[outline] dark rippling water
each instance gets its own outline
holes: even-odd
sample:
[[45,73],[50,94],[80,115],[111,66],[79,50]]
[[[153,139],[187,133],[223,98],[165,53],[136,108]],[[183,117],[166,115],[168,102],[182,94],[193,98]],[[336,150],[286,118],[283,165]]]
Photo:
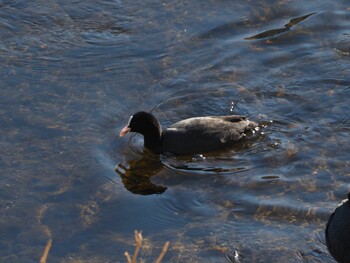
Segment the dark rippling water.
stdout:
[[[38,262],[48,238],[53,240],[48,262],[125,262],[124,252],[134,250],[133,234],[135,229],[141,230],[145,239],[140,258],[153,263],[166,240],[171,242],[164,262],[236,262],[233,257],[237,252],[241,262],[333,262],[325,247],[324,228],[329,214],[349,190],[350,72],[350,4],[346,1],[321,0],[309,1],[260,0],[250,1],[47,1],[2,0],[0,4],[0,122],[1,126],[0,141],[0,262]],[[187,117],[208,115],[243,114],[260,123],[261,128],[256,140],[243,146],[220,152],[184,157],[156,156],[143,151],[141,136],[119,139],[118,132],[136,110],[152,110],[164,127]]]

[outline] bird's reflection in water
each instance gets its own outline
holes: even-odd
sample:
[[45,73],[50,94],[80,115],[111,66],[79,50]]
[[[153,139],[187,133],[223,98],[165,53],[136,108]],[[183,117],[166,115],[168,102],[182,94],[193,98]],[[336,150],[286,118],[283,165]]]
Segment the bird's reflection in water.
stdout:
[[162,164],[159,159],[152,159],[148,157],[142,157],[141,159],[137,159],[129,161],[127,161],[127,167],[120,163],[116,164],[115,171],[118,175],[119,174],[126,189],[131,192],[135,194],[146,195],[157,194],[161,194],[168,188],[160,185],[156,185],[151,182],[151,177],[155,175],[162,170]]

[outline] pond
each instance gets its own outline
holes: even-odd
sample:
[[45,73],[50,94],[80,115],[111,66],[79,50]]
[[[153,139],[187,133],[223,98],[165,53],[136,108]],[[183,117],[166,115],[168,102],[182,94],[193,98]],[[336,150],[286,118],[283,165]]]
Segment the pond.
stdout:
[[[350,89],[350,5],[345,1],[318,0],[307,2],[298,0],[208,1],[41,1],[5,0],[0,2],[0,58],[1,170],[0,193],[0,262],[38,262],[48,239],[53,239],[48,262],[127,262],[123,252],[134,250],[134,230],[141,230],[144,238],[140,258],[146,262],[154,262],[166,241],[171,241],[163,262],[334,262],[325,247],[324,229],[329,215],[349,191]],[[260,129],[257,139],[250,143],[222,151],[190,156],[155,155],[143,150],[143,139],[141,135],[119,138],[119,133],[132,114],[140,110],[151,111],[165,128],[182,119],[197,116],[239,114],[259,123]]]

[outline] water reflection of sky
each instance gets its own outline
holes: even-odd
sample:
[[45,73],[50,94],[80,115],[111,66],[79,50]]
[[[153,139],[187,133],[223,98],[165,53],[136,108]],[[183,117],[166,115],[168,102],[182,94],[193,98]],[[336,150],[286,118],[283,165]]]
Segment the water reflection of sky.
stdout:
[[[54,239],[48,260],[70,262],[77,260],[95,262],[124,260],[124,251],[133,249],[133,230],[141,229],[146,239],[141,257],[151,263],[167,240],[171,242],[166,261],[177,262],[199,261],[212,262],[222,261],[238,252],[243,262],[327,262],[331,260],[324,243],[323,230],[329,214],[348,191],[349,157],[349,54],[348,8],[344,2],[324,1],[256,1],[244,3],[240,1],[161,2],[153,1],[126,3],[120,1],[42,2],[8,1],[0,3],[0,61],[1,65],[0,100],[1,147],[0,166],[2,177],[0,184],[1,262],[37,262],[48,239]],[[264,137],[242,148],[190,157],[156,156],[143,152],[142,137],[120,140],[117,132],[137,110],[152,110],[165,128],[178,120],[193,116],[229,114],[235,102],[233,113],[246,115],[264,125]],[[121,173],[114,172],[117,164],[121,165]]]

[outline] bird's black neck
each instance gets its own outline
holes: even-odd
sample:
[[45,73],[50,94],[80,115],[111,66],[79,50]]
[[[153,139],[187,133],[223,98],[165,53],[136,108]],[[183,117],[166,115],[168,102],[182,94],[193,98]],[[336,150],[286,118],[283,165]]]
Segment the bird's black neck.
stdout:
[[150,150],[156,153],[160,153],[161,151],[161,138],[162,130],[158,122],[158,125],[153,127],[143,134],[144,136],[144,146]]

